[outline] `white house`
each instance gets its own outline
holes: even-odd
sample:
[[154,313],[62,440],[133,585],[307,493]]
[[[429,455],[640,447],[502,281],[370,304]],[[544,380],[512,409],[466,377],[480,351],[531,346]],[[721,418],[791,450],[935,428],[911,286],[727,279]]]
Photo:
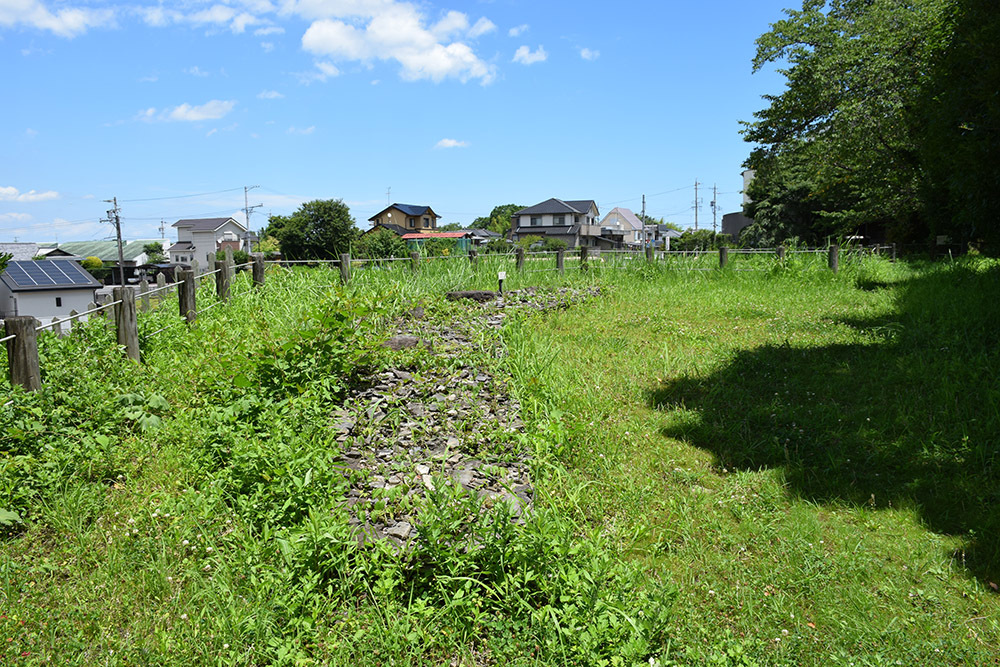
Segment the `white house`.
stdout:
[[516,212],[511,216],[511,229],[512,241],[528,235],[534,235],[564,240],[569,247],[586,246],[597,246],[601,231],[598,207],[594,200],[562,200],[553,198]]
[[183,263],[188,264],[196,260],[204,267],[210,254],[214,258],[216,252],[227,245],[231,246],[234,250],[243,249],[247,229],[240,223],[231,218],[185,219],[179,220],[172,225],[177,229],[178,241],[168,249],[169,260],[173,263]]
[[83,312],[87,310],[87,305],[96,300],[96,291],[101,285],[75,261],[53,259],[36,261],[11,261],[0,277],[0,317],[32,316],[46,324],[54,318],[67,318],[71,311]]
[[642,221],[630,209],[617,207],[609,212],[600,222],[600,226],[604,235],[622,236],[622,242],[627,245],[641,244],[645,242],[644,226]]

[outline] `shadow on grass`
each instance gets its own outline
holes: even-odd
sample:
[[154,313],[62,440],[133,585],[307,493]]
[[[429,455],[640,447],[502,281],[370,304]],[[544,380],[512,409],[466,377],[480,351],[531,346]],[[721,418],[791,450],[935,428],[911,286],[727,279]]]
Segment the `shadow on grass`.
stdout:
[[818,347],[767,346],[742,352],[731,363],[708,377],[673,379],[649,391],[651,406],[666,409],[682,406],[697,413],[696,419],[679,420],[663,432],[713,452],[722,466],[755,470],[782,466],[790,491],[817,502],[844,502],[878,507],[913,506],[932,531],[966,537],[967,547],[955,560],[985,582],[1000,582],[1000,286],[1000,265],[967,263],[925,271],[920,277],[897,285],[898,303],[894,316],[877,320],[852,320],[845,323],[869,333],[872,343]]

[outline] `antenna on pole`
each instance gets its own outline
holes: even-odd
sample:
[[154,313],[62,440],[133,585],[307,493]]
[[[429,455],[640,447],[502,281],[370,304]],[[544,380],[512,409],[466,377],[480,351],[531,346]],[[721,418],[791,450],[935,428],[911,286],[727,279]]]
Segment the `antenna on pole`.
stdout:
[[165,239],[165,223],[163,219],[161,217],[161,221],[159,227],[159,231],[161,235],[161,240]]
[[250,217],[252,210],[262,207],[262,204],[258,204],[253,206],[249,206],[248,201],[248,193],[250,189],[260,188],[259,184],[252,186],[244,186],[245,196],[245,221],[246,225],[245,236],[245,245],[247,252],[252,251],[250,240]]
[[387,206],[391,206],[390,198],[391,200],[391,186],[387,186]]

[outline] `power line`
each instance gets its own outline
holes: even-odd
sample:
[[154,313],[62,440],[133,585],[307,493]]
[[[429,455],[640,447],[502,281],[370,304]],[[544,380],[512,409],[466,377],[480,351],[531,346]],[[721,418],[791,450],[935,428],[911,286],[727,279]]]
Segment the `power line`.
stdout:
[[210,192],[183,195],[169,196],[150,198],[146,198],[127,200],[123,200],[123,203],[158,201],[174,199],[190,198],[237,191],[243,188],[239,187],[235,188]]

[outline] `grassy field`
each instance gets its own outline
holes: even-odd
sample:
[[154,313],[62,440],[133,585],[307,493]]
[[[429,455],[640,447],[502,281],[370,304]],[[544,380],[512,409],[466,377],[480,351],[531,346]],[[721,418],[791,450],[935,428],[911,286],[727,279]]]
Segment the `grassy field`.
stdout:
[[[668,270],[610,257],[582,272],[568,261],[566,276],[544,271],[553,259],[530,257],[525,275],[508,270],[507,290],[527,286],[601,286],[602,295],[566,310],[514,319],[500,334],[483,330],[478,348],[462,360],[508,375],[529,423],[519,445],[534,455],[535,509],[524,525],[443,483],[421,502],[419,540],[404,554],[386,545],[358,546],[342,508],[346,484],[329,416],[368,374],[389,366],[430,374],[457,362],[437,355],[389,352],[377,344],[405,311],[421,304],[432,321],[459,322],[475,313],[442,298],[448,288],[494,288],[498,262],[485,257],[478,271],[458,260],[429,262],[415,278],[404,267],[357,270],[351,287],[339,287],[336,272],[313,269],[270,272],[266,289],[253,293],[241,276],[233,302],[212,308],[188,331],[169,302],[140,318],[144,363],[125,363],[100,321],[59,342],[48,335],[40,341],[45,390],[34,395],[12,390],[0,418],[0,664],[332,664],[623,664],[998,664],[1000,640],[999,377],[1000,268],[982,259],[927,267],[873,259],[847,263],[837,276],[822,269],[823,258],[795,257],[784,270],[767,258],[736,258],[730,271]],[[210,285],[199,292],[199,306],[212,305]]]

